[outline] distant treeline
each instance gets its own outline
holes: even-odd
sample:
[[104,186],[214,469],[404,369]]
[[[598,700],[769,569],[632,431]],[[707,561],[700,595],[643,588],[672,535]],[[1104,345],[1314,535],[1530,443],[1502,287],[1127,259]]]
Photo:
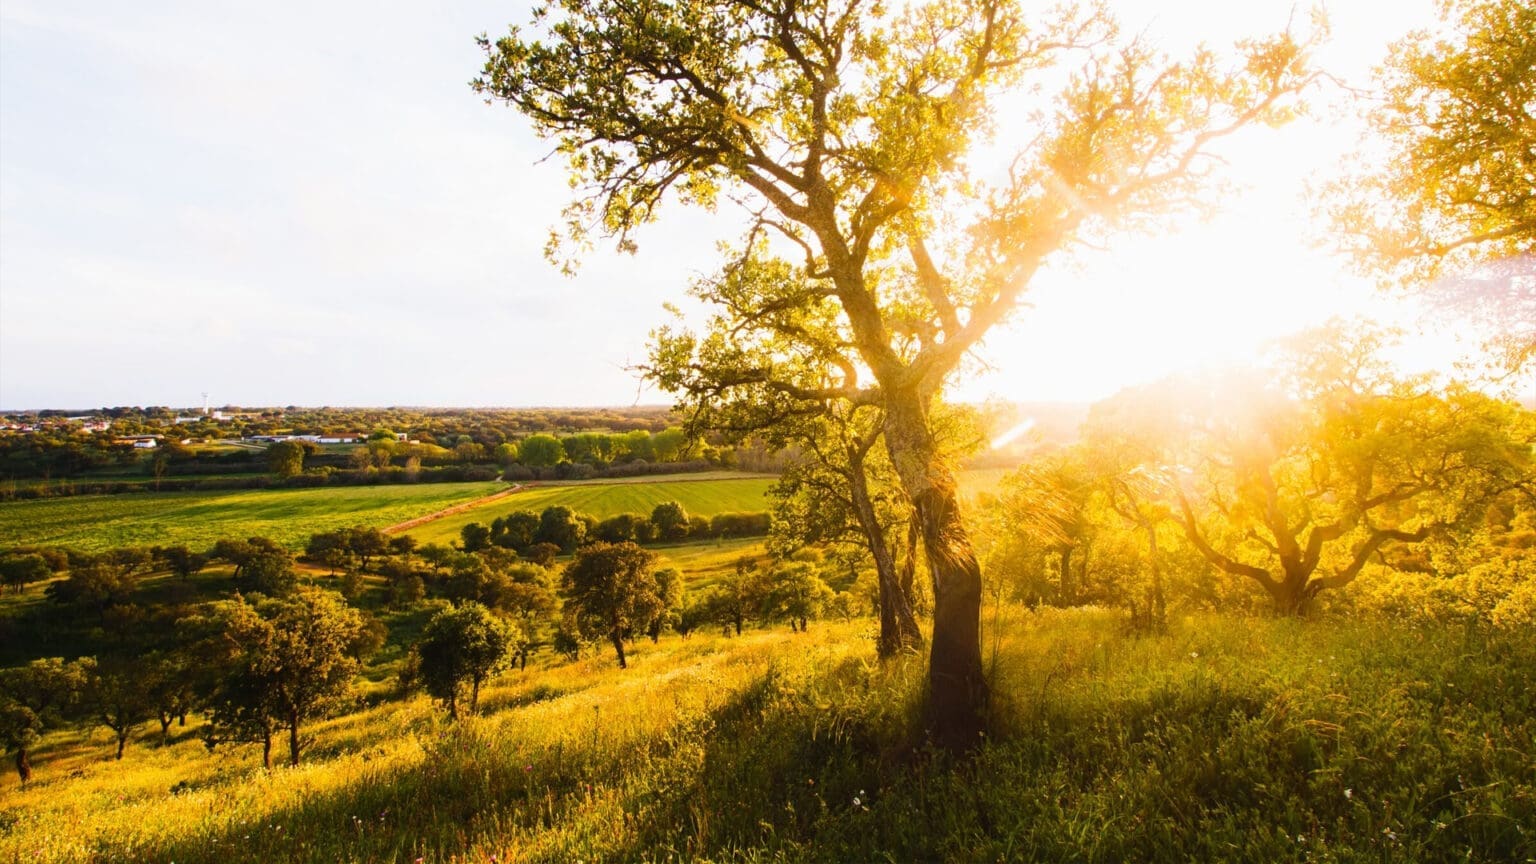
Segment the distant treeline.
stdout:
[[111,495],[158,491],[223,491],[433,483],[483,482],[500,478],[510,482],[546,480],[593,479],[696,473],[718,469],[718,465],[702,460],[673,463],[628,463],[601,469],[574,463],[565,463],[546,469],[529,469],[516,465],[503,469],[493,465],[448,465],[435,467],[335,468],[322,467],[284,478],[265,473],[236,476],[189,476],[176,475],[155,480],[148,478],[126,479],[84,479],[34,485],[0,484],[0,501],[88,495]]

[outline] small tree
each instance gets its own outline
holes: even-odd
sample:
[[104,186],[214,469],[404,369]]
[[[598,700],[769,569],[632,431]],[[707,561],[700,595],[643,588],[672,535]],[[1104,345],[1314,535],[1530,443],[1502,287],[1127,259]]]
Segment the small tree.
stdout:
[[623,642],[637,631],[645,631],[667,608],[662,587],[653,572],[656,556],[632,543],[611,544],[595,543],[581,549],[563,572],[562,587],[567,609],[575,615],[577,624],[585,636],[606,636],[615,648],[620,668],[627,668]]
[[351,558],[350,540],[343,531],[332,531],[312,535],[305,548],[305,557],[311,562],[328,568],[332,577],[338,570],[347,566]]
[[129,598],[137,587],[138,579],[132,572],[104,558],[73,566],[65,580],[48,585],[47,594],[52,600],[63,605],[92,610],[102,617],[111,606],[127,603]]
[[656,530],[658,538],[664,541],[676,541],[684,538],[688,531],[688,517],[685,510],[679,502],[669,501],[658,504],[652,511],[650,520]]
[[365,646],[363,616],[331,592],[305,586],[288,599],[269,600],[254,609],[242,600],[227,605],[223,612],[227,640],[235,645],[229,674],[218,689],[208,738],[210,747],[223,740],[262,740],[268,763],[274,729],[288,728],[290,765],[300,764],[302,723],[320,714],[328,703],[346,691],[358,667],[359,650]]
[[60,658],[37,659],[25,666],[0,669],[0,742],[14,757],[14,763],[22,784],[28,782],[33,774],[28,753],[45,729],[61,724],[77,701],[84,684],[86,669],[79,661],[67,662]]
[[280,553],[264,552],[247,560],[242,569],[242,576],[236,581],[242,590],[266,595],[272,597],[281,597],[291,594],[297,584],[297,575],[293,568],[291,557],[285,552]]
[[460,533],[463,551],[471,553],[487,548],[490,544],[491,531],[483,524],[476,522],[472,522],[462,526]]
[[458,719],[459,695],[467,684],[469,689],[469,710],[477,710],[480,687],[490,677],[510,664],[518,637],[516,625],[498,617],[479,602],[467,601],[437,613],[429,622],[414,650],[419,658],[418,674],[428,693],[443,702],[452,718]]
[[185,544],[171,547],[157,547],[152,550],[155,560],[168,568],[184,581],[201,571],[208,563],[208,556],[193,552]]
[[759,612],[764,618],[787,620],[794,631],[805,632],[811,619],[820,618],[835,594],[821,578],[813,565],[806,563],[792,563],[776,568],[767,574]]
[[271,472],[282,478],[292,477],[302,473],[306,450],[302,444],[296,441],[279,441],[270,445],[265,452],[266,461]]
[[347,530],[348,545],[351,552],[360,558],[360,568],[366,572],[373,558],[388,555],[390,551],[390,539],[377,528],[365,527],[355,527]]
[[682,573],[675,568],[666,568],[655,573],[654,577],[657,587],[657,594],[662,606],[661,612],[655,616],[646,630],[653,643],[658,641],[661,633],[669,627],[677,629],[681,621],[681,611],[684,607],[684,584]]
[[586,530],[585,523],[568,507],[556,505],[545,509],[540,515],[540,523],[536,538],[536,542],[554,545],[563,553],[570,553],[585,540]]
[[12,554],[0,559],[0,581],[18,593],[22,592],[29,583],[47,579],[51,574],[47,562],[40,554]]
[[120,652],[102,656],[96,663],[86,665],[84,703],[95,720],[112,731],[116,741],[115,760],[121,760],[129,737],[133,729],[150,719],[154,712],[153,695],[150,687],[152,668],[143,656],[132,652]]

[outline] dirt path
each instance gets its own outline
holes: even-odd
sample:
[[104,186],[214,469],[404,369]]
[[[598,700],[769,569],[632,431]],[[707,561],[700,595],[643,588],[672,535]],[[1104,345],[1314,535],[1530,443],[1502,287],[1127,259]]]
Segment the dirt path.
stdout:
[[529,484],[515,484],[509,488],[496,493],[469,501],[419,517],[389,526],[383,529],[384,534],[398,534],[430,522],[480,506],[489,502],[509,496],[528,487]]

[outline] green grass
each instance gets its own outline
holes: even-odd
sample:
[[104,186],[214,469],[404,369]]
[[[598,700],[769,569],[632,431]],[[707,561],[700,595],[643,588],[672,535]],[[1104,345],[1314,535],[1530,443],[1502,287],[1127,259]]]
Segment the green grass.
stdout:
[[690,515],[712,516],[718,513],[764,511],[768,505],[764,494],[774,480],[768,477],[728,475],[706,479],[688,479],[644,480],[636,482],[589,482],[569,484],[533,485],[504,498],[423,525],[409,532],[424,543],[448,543],[458,540],[463,526],[472,522],[488,524],[495,519],[518,510],[539,512],[548,507],[562,505],[600,519],[627,512],[649,515],[656,505],[668,501],[678,501]]
[[1527,639],[1438,626],[1408,627],[1369,620],[1302,622],[1203,616],[1176,621],[1166,636],[1129,635],[1116,614],[1092,610],[1033,614],[1013,609],[997,634],[993,733],[970,760],[955,763],[921,745],[922,660],[876,663],[864,621],[813,624],[811,634],[756,630],[732,639],[706,634],[637,642],[626,672],[604,651],[572,664],[544,656],[485,690],[482,717],[451,725],[421,697],[387,702],[317,725],[309,764],[264,774],[251,747],[208,755],[189,728],[160,748],[147,725],[121,764],[108,761],[105,732],[55,732],[37,753],[39,779],[26,790],[0,782],[0,860],[277,861],[1033,861],[1520,862],[1536,855],[1536,647]]
[[506,487],[498,482],[478,483],[326,487],[311,489],[154,493],[76,497],[0,503],[0,547],[53,545],[93,552],[121,546],[185,544],[201,549],[224,537],[268,536],[294,548],[300,547],[311,534],[354,525],[384,527],[487,495]]

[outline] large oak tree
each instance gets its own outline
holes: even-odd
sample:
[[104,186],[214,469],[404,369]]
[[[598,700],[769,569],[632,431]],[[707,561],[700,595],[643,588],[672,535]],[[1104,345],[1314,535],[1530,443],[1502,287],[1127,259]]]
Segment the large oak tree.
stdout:
[[[813,393],[762,368],[750,378],[797,390],[800,396],[880,405],[887,452],[916,513],[936,592],[930,660],[930,722],[939,743],[958,750],[977,743],[988,695],[979,645],[981,574],[959,509],[954,480],[929,423],[932,404],[968,352],[1008,315],[1047,260],[1083,239],[1192,195],[1212,166],[1206,151],[1214,140],[1251,123],[1283,121],[1307,75],[1304,52],[1289,35],[1249,43],[1232,64],[1204,49],[1185,62],[1170,62],[1139,40],[1123,38],[1101,8],[1071,4],[1032,20],[1011,0],[951,0],[886,6],[859,0],[555,0],[536,7],[530,30],[483,42],[488,59],[476,88],[526,113],[540,133],[557,140],[579,192],[568,212],[569,234],[578,240],[592,231],[617,237],[620,248],[633,248],[633,229],[654,218],[668,195],[705,207],[729,197],[752,215],[753,233],[733,267],[773,266],[784,249],[799,263],[797,278],[781,286],[753,279],[761,294],[744,299],[741,334],[773,327],[773,310],[823,304],[833,315],[844,362]],[[998,160],[972,160],[1004,111],[1027,112],[1028,127]]]

